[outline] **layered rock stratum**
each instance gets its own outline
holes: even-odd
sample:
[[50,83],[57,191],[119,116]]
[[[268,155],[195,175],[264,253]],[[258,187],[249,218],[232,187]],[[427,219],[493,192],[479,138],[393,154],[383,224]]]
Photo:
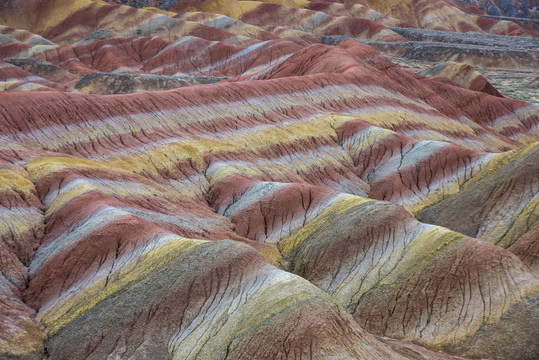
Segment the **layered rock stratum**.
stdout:
[[[0,0],[0,359],[537,359],[539,355],[539,105],[505,97],[475,66],[538,73],[539,34],[512,21],[486,18],[469,6],[448,0],[318,2],[303,0],[241,1],[184,1]],[[393,58],[431,61],[431,66],[417,73],[400,68]]]

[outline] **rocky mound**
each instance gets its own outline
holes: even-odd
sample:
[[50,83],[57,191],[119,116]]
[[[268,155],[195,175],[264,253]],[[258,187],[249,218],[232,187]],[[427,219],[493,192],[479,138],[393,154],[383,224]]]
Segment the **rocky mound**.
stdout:
[[502,96],[487,79],[471,66],[466,64],[450,62],[445,62],[428,69],[421,72],[422,75],[429,77],[446,79],[471,90],[483,92],[496,96]]
[[114,94],[122,94],[145,91],[151,91],[168,90],[185,86],[189,86],[199,84],[211,84],[225,79],[225,77],[189,76],[182,77],[174,76],[159,76],[131,74],[95,73],[94,74],[86,75],[75,85],[75,90],[81,92],[107,95]]

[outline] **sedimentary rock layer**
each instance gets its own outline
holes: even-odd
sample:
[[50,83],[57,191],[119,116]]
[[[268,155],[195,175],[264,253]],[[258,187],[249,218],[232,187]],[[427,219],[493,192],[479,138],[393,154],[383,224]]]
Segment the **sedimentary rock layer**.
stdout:
[[[330,3],[285,0],[269,3],[245,1],[140,1],[145,9],[88,0],[37,1],[0,3],[0,82],[0,194],[0,359],[93,359],[114,358],[203,359],[336,358],[387,359],[538,358],[538,199],[539,106],[501,96],[491,84],[468,64],[444,63],[425,72],[427,77],[400,69],[378,50],[355,40],[379,41],[377,47],[424,42],[447,34],[401,29],[406,26],[452,30],[528,35],[508,23],[483,23],[464,9],[445,1]],[[513,40],[531,55],[533,40]],[[325,45],[330,35],[354,38]],[[491,36],[484,35],[473,40],[479,47]],[[446,25],[454,16],[461,22]]]

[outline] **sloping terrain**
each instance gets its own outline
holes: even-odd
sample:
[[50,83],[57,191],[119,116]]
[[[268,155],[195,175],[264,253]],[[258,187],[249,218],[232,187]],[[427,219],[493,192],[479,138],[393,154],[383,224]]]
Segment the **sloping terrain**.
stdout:
[[451,62],[444,62],[421,72],[421,74],[428,77],[432,77],[446,79],[471,90],[488,93],[495,96],[502,97],[502,96],[494,86],[480,73],[474,69],[471,65]]
[[[435,76],[442,81],[451,80],[455,84],[466,87],[474,85],[472,80],[471,84],[469,81],[480,76],[504,96],[512,98],[535,103],[539,103],[539,79],[536,69],[532,68],[509,69],[505,69],[485,67],[465,63],[447,62],[440,63],[436,61],[432,61],[416,60],[394,56],[390,59],[404,69],[422,74],[426,76]],[[490,88],[488,84],[484,83],[484,89]],[[477,85],[484,82],[481,80]],[[455,82],[456,79],[459,83]]]
[[[475,33],[468,33],[464,34],[445,31],[440,31],[406,28],[390,28],[410,40],[405,42],[379,42],[366,39],[354,39],[360,42],[373,46],[379,50],[395,56],[416,60],[435,62],[451,61],[501,69],[536,69],[539,62],[539,39],[535,38],[513,37]],[[354,37],[336,35],[324,37],[324,44],[336,44]]]
[[[507,22],[482,23],[477,16],[448,1],[322,3],[303,1],[131,1],[5,0],[0,3],[0,317],[0,359],[467,359],[536,359],[539,355],[539,316],[539,105],[504,97],[473,65],[498,59],[500,67],[524,68],[533,73],[537,68],[536,35]],[[419,74],[402,69],[383,54],[402,55],[399,49],[417,46],[441,63]],[[436,45],[475,47],[475,55],[457,49],[458,59],[428,50]]]
[[490,15],[511,17],[518,18],[537,18],[539,14],[539,1],[535,0],[511,0],[507,1],[499,0],[460,0],[458,1],[475,6]]

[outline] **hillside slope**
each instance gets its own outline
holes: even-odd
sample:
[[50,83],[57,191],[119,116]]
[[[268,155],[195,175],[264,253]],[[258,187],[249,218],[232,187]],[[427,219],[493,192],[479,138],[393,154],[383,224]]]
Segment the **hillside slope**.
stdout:
[[[444,41],[447,33],[420,33],[423,29],[404,30],[403,26],[427,27],[426,1],[404,2],[401,7],[384,8],[376,0],[352,4],[287,1],[128,2],[138,7],[88,0],[33,0],[25,2],[3,1],[0,6],[0,347],[0,358],[13,359],[417,359],[536,359],[539,354],[539,241],[538,204],[539,105],[504,97],[469,64],[446,62],[420,74],[404,70],[378,49]],[[519,32],[498,37],[522,46],[518,66],[534,65],[536,39]],[[490,34],[472,38],[460,34],[450,41],[475,41],[477,46],[492,50]],[[449,31],[463,30],[462,24],[447,24],[447,7],[437,12]]]

